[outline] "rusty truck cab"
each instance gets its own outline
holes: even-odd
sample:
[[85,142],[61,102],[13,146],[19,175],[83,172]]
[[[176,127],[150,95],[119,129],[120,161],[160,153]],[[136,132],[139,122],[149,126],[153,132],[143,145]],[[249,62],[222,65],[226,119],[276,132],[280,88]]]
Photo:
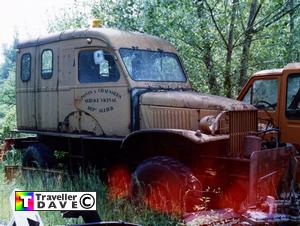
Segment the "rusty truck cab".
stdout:
[[267,70],[256,72],[250,79],[243,88],[237,99],[254,105],[258,108],[259,120],[262,126],[266,126],[272,128],[279,128],[281,133],[280,142],[289,143],[300,145],[299,135],[300,131],[300,63],[292,63],[281,69]]

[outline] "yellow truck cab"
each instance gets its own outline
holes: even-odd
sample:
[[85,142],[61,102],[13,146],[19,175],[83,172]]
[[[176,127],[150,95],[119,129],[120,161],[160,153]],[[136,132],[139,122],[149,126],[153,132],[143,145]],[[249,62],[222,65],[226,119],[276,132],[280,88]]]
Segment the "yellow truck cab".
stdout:
[[296,145],[300,145],[300,141],[299,137],[300,131],[300,63],[291,63],[281,69],[265,70],[254,73],[242,90],[237,99],[243,101],[243,102],[252,104],[258,108],[259,119],[267,128],[276,128],[280,129],[280,140],[284,143],[291,143]]
[[[177,88],[186,89],[190,87],[175,49],[167,42],[149,35],[120,31],[108,28],[73,30],[18,44],[17,87],[17,121],[18,129],[23,130],[45,131],[71,133],[89,132],[96,135],[115,136],[126,136],[135,125],[134,115],[131,115],[132,110],[131,96],[134,88],[144,87],[150,87],[154,89],[165,88]],[[146,74],[151,77],[146,78]]]

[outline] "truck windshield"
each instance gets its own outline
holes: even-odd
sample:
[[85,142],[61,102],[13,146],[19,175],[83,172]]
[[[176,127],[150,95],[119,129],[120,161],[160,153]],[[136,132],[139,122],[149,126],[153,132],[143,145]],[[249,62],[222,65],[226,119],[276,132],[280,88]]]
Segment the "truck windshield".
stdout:
[[120,54],[129,74],[133,80],[140,81],[162,81],[185,82],[186,78],[179,60],[176,54],[172,53],[168,53],[160,51],[150,51],[146,50],[130,49],[122,48],[120,50]]
[[276,110],[277,104],[278,83],[277,79],[258,79],[253,82],[253,84],[247,92],[243,99],[242,100],[243,102],[248,103],[255,105],[258,109],[265,109]]

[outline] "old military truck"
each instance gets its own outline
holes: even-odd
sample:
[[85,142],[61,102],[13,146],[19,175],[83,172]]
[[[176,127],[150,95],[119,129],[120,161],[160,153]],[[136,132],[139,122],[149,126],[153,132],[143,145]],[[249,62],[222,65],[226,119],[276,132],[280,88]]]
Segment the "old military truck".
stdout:
[[94,163],[107,175],[108,185],[114,195],[135,195],[138,190],[148,206],[164,211],[189,210],[196,205],[202,205],[202,196],[214,196],[215,192],[221,195],[212,202],[217,206],[236,205],[254,205],[267,195],[277,195],[278,183],[288,190],[292,176],[288,177],[288,172],[296,163],[291,148],[283,145],[270,148],[260,144],[265,143],[261,135],[270,132],[266,130],[258,132],[257,111],[252,105],[221,97],[198,93],[192,90],[185,71],[174,47],[164,39],[140,33],[122,31],[109,28],[91,28],[87,29],[71,30],[18,43],[17,60],[16,95],[17,103],[17,128],[19,132],[37,134],[36,139],[19,140],[18,145],[28,148],[24,154],[23,164],[27,166],[54,167],[55,163],[52,151],[57,150],[67,152],[72,168],[80,161],[84,164]]

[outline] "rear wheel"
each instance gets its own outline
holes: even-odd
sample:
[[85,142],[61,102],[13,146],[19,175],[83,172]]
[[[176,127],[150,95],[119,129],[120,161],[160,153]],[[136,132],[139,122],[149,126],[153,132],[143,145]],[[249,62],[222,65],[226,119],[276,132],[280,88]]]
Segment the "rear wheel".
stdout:
[[22,163],[23,166],[41,168],[53,168],[55,165],[55,158],[52,151],[51,151],[49,147],[42,143],[37,143],[29,146],[26,150],[23,156]]
[[155,210],[162,212],[181,214],[184,212],[192,211],[194,207],[200,203],[202,187],[199,181],[191,172],[188,168],[178,161],[169,157],[157,156],[146,160],[138,166],[132,177],[132,195],[142,201],[149,207]]

